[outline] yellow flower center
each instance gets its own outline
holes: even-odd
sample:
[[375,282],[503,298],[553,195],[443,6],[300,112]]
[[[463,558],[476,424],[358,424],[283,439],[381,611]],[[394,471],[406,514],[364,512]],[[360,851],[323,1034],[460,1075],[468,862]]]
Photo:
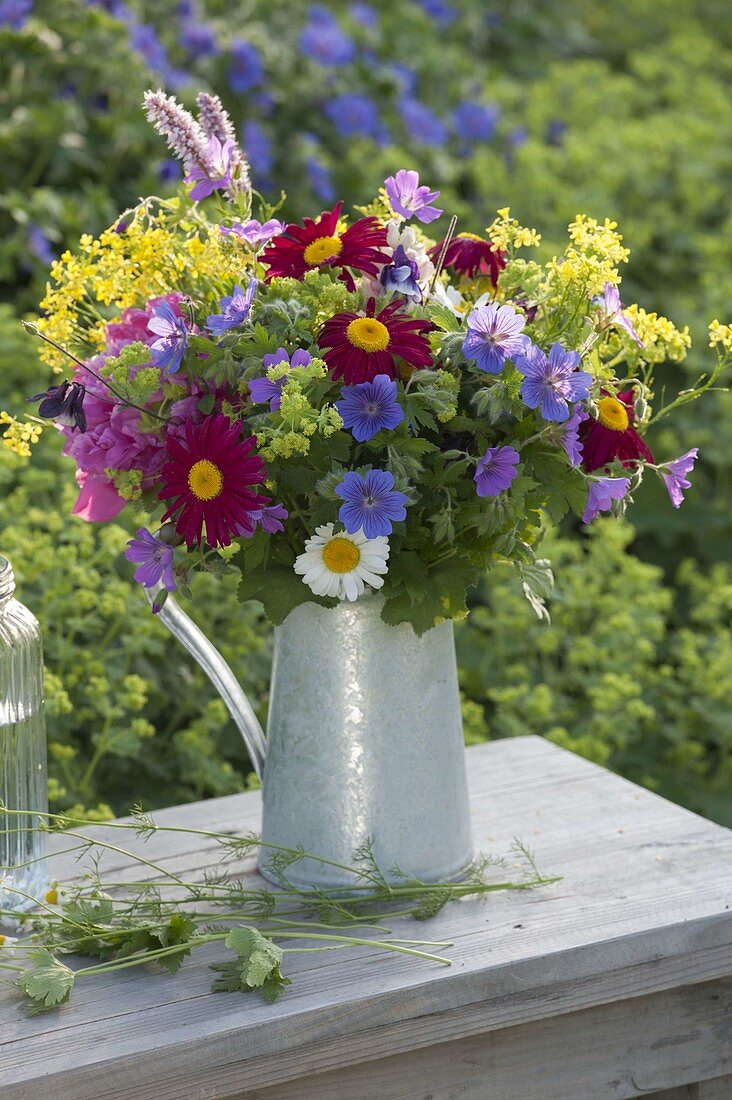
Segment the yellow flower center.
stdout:
[[6,941],[6,937],[4,935],[0,934],[0,947],[2,947]]
[[627,429],[629,425],[629,418],[627,410],[624,404],[615,398],[607,396],[602,398],[598,404],[598,420],[604,427],[614,431],[623,431]]
[[349,323],[346,334],[349,341],[352,345],[367,352],[374,352],[383,351],[389,346],[390,340],[389,330],[384,324],[375,318],[364,317],[354,319]]
[[46,892],[44,896],[44,900],[47,904],[52,905],[56,905],[58,902],[58,893],[56,888],[51,888]]
[[462,232],[456,235],[460,239],[464,239],[478,241],[482,241],[485,239],[477,235],[472,233],[466,232]]
[[311,242],[305,249],[303,254],[305,262],[309,266],[317,266],[329,259],[336,257],[341,253],[343,246],[342,242],[339,236],[336,235],[320,237]]
[[223,488],[223,476],[220,469],[210,460],[204,459],[194,463],[188,474],[188,484],[189,488],[196,498],[203,501],[212,500],[219,496]]
[[332,572],[340,574],[349,573],[358,565],[361,555],[359,548],[350,540],[342,537],[334,537],[324,546],[322,555],[325,566]]

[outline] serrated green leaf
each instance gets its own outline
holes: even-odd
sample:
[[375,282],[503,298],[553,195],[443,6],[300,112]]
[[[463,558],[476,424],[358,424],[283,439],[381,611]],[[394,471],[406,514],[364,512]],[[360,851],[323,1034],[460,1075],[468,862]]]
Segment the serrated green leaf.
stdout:
[[42,948],[31,952],[29,956],[32,962],[31,968],[18,979],[19,986],[41,1011],[61,1004],[68,1000],[74,984],[74,972],[59,960],[47,949]]
[[260,933],[257,929],[247,926],[240,926],[232,929],[225,939],[226,946],[238,955],[240,971],[244,983],[251,988],[262,987],[266,980],[279,970],[283,957],[282,949]]

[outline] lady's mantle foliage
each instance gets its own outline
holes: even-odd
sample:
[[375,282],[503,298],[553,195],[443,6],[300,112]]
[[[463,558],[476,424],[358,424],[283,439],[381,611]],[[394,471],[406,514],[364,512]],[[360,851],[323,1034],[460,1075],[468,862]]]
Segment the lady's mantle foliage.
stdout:
[[[644,438],[652,422],[711,386],[732,355],[732,340],[716,339],[717,367],[705,380],[653,412],[654,373],[662,359],[658,343],[677,332],[670,323],[619,301],[620,269],[628,255],[614,224],[577,216],[564,253],[543,265],[519,255],[540,239],[503,209],[483,232],[426,236],[424,227],[441,219],[437,193],[404,168],[386,180],[377,200],[349,222],[341,203],[300,225],[280,222],[277,206],[252,202],[247,165],[220,100],[200,95],[198,119],[161,93],[149,93],[148,113],[188,176],[178,197],[166,203],[151,200],[124,214],[113,229],[54,266],[41,329],[53,367],[62,367],[65,348],[78,357],[74,386],[67,448],[78,462],[85,518],[110,518],[128,501],[141,500],[159,520],[159,530],[141,529],[127,551],[142,585],[186,588],[193,570],[240,573],[240,599],[259,599],[275,623],[300,602],[357,599],[368,589],[382,589],[386,622],[408,621],[421,633],[445,617],[464,617],[467,590],[498,561],[513,563],[538,614],[543,615],[552,575],[538,552],[544,511],[557,521],[570,509],[587,523],[602,511],[622,511],[647,470],[659,475],[676,507],[682,499],[697,450],[658,466]],[[310,26],[307,49],[325,49],[333,65],[346,47],[329,25]],[[112,321],[100,322],[87,303],[102,304]]]

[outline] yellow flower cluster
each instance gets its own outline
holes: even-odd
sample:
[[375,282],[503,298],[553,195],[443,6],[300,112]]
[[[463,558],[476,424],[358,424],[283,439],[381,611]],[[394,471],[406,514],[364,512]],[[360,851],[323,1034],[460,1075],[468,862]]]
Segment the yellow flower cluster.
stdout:
[[618,265],[628,261],[629,250],[622,245],[622,235],[617,232],[617,223],[606,218],[603,223],[579,213],[568,227],[570,244],[562,256],[553,258],[548,265],[548,271],[564,289],[576,288],[589,298],[601,293],[607,281],[616,286],[620,280]]
[[[168,210],[160,209],[153,212],[140,208],[122,233],[110,227],[97,239],[86,233],[80,240],[77,256],[68,250],[51,267],[50,280],[40,307],[48,315],[38,323],[43,333],[64,347],[85,351],[103,349],[107,322],[120,311],[130,307],[143,307],[149,299],[175,291],[184,293],[197,286],[229,287],[242,277],[242,268],[252,262],[252,255],[234,238],[224,238],[217,225],[200,225],[192,222],[171,223],[176,204],[171,202]],[[65,364],[64,354],[45,344],[40,355],[58,372]]]
[[12,416],[3,409],[0,413],[0,425],[6,425],[2,438],[3,445],[18,456],[26,458],[31,456],[31,447],[38,442],[42,432],[42,425],[27,421],[23,422]]
[[720,345],[726,351],[732,351],[732,325],[726,324],[722,324],[716,319],[709,323],[709,346],[714,347]]
[[282,389],[279,412],[275,419],[275,424],[257,432],[257,439],[262,457],[269,462],[278,457],[286,459],[299,455],[308,455],[310,448],[310,439],[317,431],[326,438],[342,428],[343,421],[333,405],[325,405],[319,411],[310,402],[304,390],[308,382],[324,378],[327,372],[322,360],[314,359],[308,365],[291,369],[288,364],[276,364],[267,370],[267,376],[272,382],[287,377],[287,383]]
[[534,229],[521,226],[517,219],[510,217],[510,207],[498,209],[496,219],[486,228],[486,234],[493,244],[502,250],[507,251],[522,247],[536,247],[540,244],[541,236]]
[[642,358],[649,363],[661,363],[668,359],[675,362],[681,362],[686,356],[688,350],[691,346],[691,339],[688,326],[680,330],[667,318],[652,312],[648,312],[634,303],[624,309],[624,313],[635,329],[644,346],[641,350]]

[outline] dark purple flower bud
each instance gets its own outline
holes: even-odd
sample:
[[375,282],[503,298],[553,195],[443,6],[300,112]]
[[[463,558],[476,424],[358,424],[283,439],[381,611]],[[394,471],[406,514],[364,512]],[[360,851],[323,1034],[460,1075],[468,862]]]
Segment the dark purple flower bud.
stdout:
[[133,222],[135,217],[135,210],[130,210],[123,214],[122,216],[114,227],[114,232],[120,234],[125,233]]
[[48,390],[28,398],[29,402],[40,401],[38,413],[41,417],[52,420],[59,425],[84,432],[87,426],[83,403],[86,392],[84,385],[78,382],[65,381],[57,386],[52,386]]

